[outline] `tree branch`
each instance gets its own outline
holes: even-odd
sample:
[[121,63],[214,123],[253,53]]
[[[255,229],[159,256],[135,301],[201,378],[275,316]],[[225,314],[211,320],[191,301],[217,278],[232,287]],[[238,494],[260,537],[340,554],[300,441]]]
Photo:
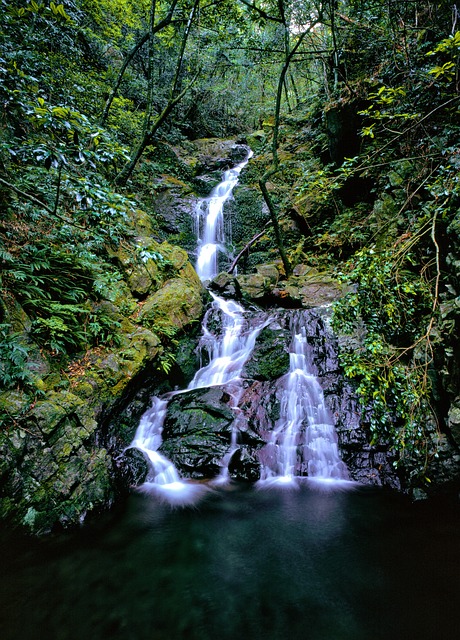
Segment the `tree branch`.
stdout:
[[40,200],[34,196],[23,191],[13,185],[0,177],[0,183],[8,188],[25,199],[37,205],[43,209],[51,215],[68,224],[75,227],[86,231],[86,228],[79,225],[58,214]]
[[262,17],[267,20],[268,20],[283,24],[283,22],[282,18],[274,17],[276,16],[271,16],[268,14],[263,10],[255,5],[255,0],[252,3],[247,0],[240,0],[243,4],[252,10],[256,12]]
[[126,184],[142,154],[147,146],[152,143],[154,137],[160,127],[175,107],[190,89],[196,81],[200,73],[200,69],[198,69],[192,79],[188,84],[175,98],[171,99],[155,121],[150,131],[146,133],[135,151],[131,160],[126,165],[118,175],[115,180],[116,184],[122,185]]
[[239,261],[246,251],[248,251],[251,246],[257,242],[257,240],[261,238],[266,232],[268,228],[268,224],[263,230],[257,234],[246,244],[233,261],[228,271],[229,274],[232,274]]
[[125,72],[128,66],[138,51],[148,42],[149,38],[170,24],[177,4],[178,0],[172,0],[168,13],[163,20],[162,20],[150,30],[144,34],[128,53],[123,63],[114,86],[111,91],[107,99],[100,121],[101,126],[103,126],[107,119],[110,108],[122,81]]

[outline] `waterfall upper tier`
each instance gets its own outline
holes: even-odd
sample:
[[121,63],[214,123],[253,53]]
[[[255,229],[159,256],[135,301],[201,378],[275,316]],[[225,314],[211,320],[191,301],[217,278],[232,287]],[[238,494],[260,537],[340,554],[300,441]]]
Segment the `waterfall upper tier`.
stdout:
[[239,175],[253,154],[249,152],[247,158],[235,167],[224,173],[222,182],[215,187],[208,198],[201,199],[198,203],[195,210],[195,226],[197,238],[197,255],[196,270],[201,280],[206,281],[216,276],[219,270],[219,253],[225,252],[224,213],[224,204],[231,196],[232,192],[238,181]]

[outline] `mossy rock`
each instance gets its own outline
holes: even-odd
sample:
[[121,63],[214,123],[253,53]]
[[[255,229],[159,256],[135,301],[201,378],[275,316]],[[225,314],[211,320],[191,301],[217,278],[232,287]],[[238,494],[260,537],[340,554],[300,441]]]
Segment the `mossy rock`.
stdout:
[[252,150],[256,152],[264,145],[267,139],[267,133],[262,129],[254,132],[246,136],[247,143]]
[[140,322],[146,326],[152,327],[160,325],[174,327],[178,330],[182,329],[193,321],[198,321],[201,317],[203,312],[202,291],[201,283],[196,282],[179,278],[175,278],[166,282],[164,286],[148,298],[140,313],[138,318]]
[[241,290],[237,278],[230,274],[225,272],[220,272],[209,284],[209,289],[216,292],[220,296],[227,298],[239,299],[241,296]]
[[265,381],[274,380],[287,373],[290,365],[289,346],[291,338],[290,332],[280,328],[274,329],[269,326],[264,328],[258,336],[251,356],[244,366],[242,374],[244,377],[256,380]]
[[216,387],[209,389],[200,389],[177,395],[169,404],[167,411],[163,429],[163,442],[159,451],[170,459],[184,476],[195,478],[210,478],[219,474],[221,467],[221,460],[230,448],[232,424],[235,416],[227,404],[230,398],[224,390]]
[[[148,289],[146,304],[136,303],[125,281],[119,283],[119,297],[101,301],[94,308],[115,322],[117,346],[108,345],[91,348],[63,372],[49,372],[43,384],[47,396],[36,400],[33,406],[26,393],[8,392],[0,395],[0,410],[4,404],[6,415],[12,415],[11,425],[0,434],[0,444],[3,452],[0,468],[1,479],[0,514],[38,533],[50,531],[55,527],[79,523],[86,513],[109,505],[122,484],[126,491],[126,482],[121,482],[114,458],[117,452],[126,446],[126,437],[108,431],[106,426],[112,412],[126,400],[143,371],[153,370],[164,350],[160,337],[147,325],[159,323],[163,332],[179,333],[202,318],[202,285],[188,259],[186,252],[167,243],[160,244],[150,239],[138,238],[139,246],[146,247],[162,256],[155,262],[155,271],[150,272],[150,283],[134,285],[133,266],[138,256],[137,249],[120,251],[114,256],[138,297]],[[110,453],[102,445],[110,443]],[[69,389],[59,388],[65,382]]]
[[194,140],[191,144],[193,151],[193,155],[196,159],[194,167],[197,175],[204,174],[217,170],[224,170],[231,167],[244,160],[248,151],[246,145],[238,144],[235,139],[224,140],[217,138],[203,138]]
[[271,292],[272,286],[271,279],[260,273],[237,276],[238,285],[242,293],[243,297],[256,301],[262,301]]

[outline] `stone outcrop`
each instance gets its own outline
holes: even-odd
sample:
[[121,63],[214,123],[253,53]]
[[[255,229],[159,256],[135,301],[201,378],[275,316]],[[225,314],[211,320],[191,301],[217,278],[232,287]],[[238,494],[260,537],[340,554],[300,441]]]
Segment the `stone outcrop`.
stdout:
[[150,394],[153,386],[159,387],[165,379],[165,370],[174,366],[177,379],[190,378],[190,372],[182,372],[175,360],[173,348],[180,348],[181,339],[185,347],[189,339],[183,332],[192,333],[198,328],[203,310],[201,284],[184,250],[165,243],[160,244],[145,237],[138,237],[136,251],[122,248],[112,254],[125,276],[112,302],[102,302],[117,324],[116,346],[100,346],[90,349],[80,358],[71,362],[62,374],[42,367],[44,397],[38,399],[31,405],[25,393],[14,391],[0,393],[0,410],[11,417],[10,427],[0,433],[1,458],[0,467],[0,515],[26,525],[34,532],[48,531],[58,525],[74,524],[82,520],[88,512],[107,507],[119,492],[142,479],[146,464],[134,454],[120,455],[133,436],[139,413],[128,423],[111,419],[149,377]]
[[343,285],[326,271],[321,272],[314,268],[306,265],[300,264],[295,267],[292,275],[287,279],[283,274],[282,266],[279,262],[256,265],[254,273],[239,275],[235,276],[224,273],[219,274],[210,284],[210,289],[225,297],[231,297],[262,306],[288,308],[315,308],[331,304],[342,296],[345,292]]
[[222,388],[211,388],[188,391],[175,396],[169,404],[163,429],[163,443],[159,451],[173,462],[182,475],[197,479],[210,478],[218,475],[221,468],[222,459],[230,447],[232,426],[234,415],[228,404],[230,397]]

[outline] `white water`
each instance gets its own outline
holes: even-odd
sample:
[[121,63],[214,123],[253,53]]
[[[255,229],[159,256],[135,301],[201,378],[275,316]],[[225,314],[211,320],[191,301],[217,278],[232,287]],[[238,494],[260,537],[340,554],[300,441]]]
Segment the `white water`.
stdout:
[[265,313],[258,318],[252,318],[252,327],[248,322],[244,308],[232,300],[226,300],[218,297],[210,292],[214,300],[211,311],[218,312],[220,316],[222,325],[219,337],[215,336],[209,331],[207,325],[208,313],[203,323],[203,334],[200,346],[208,351],[209,363],[198,371],[188,388],[192,389],[223,385],[231,398],[229,404],[236,414],[232,427],[232,435],[230,449],[222,461],[222,470],[216,482],[220,484],[229,481],[228,465],[237,448],[237,438],[240,414],[238,406],[242,391],[241,374],[244,365],[252,353],[257,337],[262,329],[268,324],[269,320]]
[[263,453],[263,466],[261,483],[271,483],[292,484],[296,476],[307,475],[310,479],[335,481],[348,479],[348,472],[339,455],[336,433],[332,418],[325,404],[323,391],[315,375],[311,372],[312,367],[309,361],[309,350],[302,313],[292,313],[291,320],[292,343],[290,350],[290,372],[280,379],[280,417],[276,423],[270,439]]
[[216,186],[208,198],[199,200],[195,212],[195,224],[198,243],[196,270],[202,282],[211,279],[218,274],[218,260],[219,252],[223,252],[225,239],[223,212],[225,203],[230,197],[242,170],[246,165],[253,154],[249,152],[248,156],[242,163],[224,173],[222,182]]
[[245,317],[245,310],[233,300],[224,300],[211,293],[214,300],[212,307],[220,312],[222,324],[221,337],[216,337],[207,330],[206,321],[203,326],[204,332],[202,343],[207,346],[210,358],[209,364],[198,371],[189,385],[189,389],[199,388],[225,384],[238,378],[245,363],[253,350],[257,336],[265,324],[265,316],[260,320],[255,328],[250,328]]
[[[208,347],[209,363],[198,371],[189,385],[188,390],[226,384],[232,399],[231,406],[236,409],[241,392],[240,377],[241,371],[253,348],[258,334],[265,324],[265,315],[252,329],[248,324],[243,307],[231,300],[225,300],[211,293],[213,300],[212,311],[220,313],[222,328],[220,337],[215,337],[207,327],[208,313],[203,324],[202,345]],[[173,464],[157,451],[162,442],[162,434],[168,401],[155,397],[152,402],[152,406],[142,417],[134,438],[130,446],[143,450],[150,463],[150,471],[143,489],[154,492],[172,502],[184,504],[195,500],[205,489],[202,485],[192,484],[182,480]],[[224,173],[223,180],[213,191],[210,197],[200,201],[195,212],[198,241],[198,256],[196,269],[200,279],[204,281],[217,275],[218,261],[218,254],[223,248],[224,236],[223,213],[224,204],[229,198],[241,172],[251,156],[251,152],[245,161],[234,168]],[[228,476],[227,465],[237,447],[236,442],[237,427],[233,428],[230,450],[222,462],[223,471],[218,480],[223,482]]]
[[[302,315],[293,313],[291,324],[293,336],[290,357],[290,372],[281,378],[280,418],[276,423],[269,443],[265,448],[261,483],[267,485],[274,483],[291,484],[295,476],[304,475],[321,480],[348,479],[346,467],[339,457],[335,429],[325,405],[321,387],[309,368],[306,334],[301,322]],[[240,412],[237,405],[242,393],[241,372],[254,347],[257,336],[270,319],[264,314],[249,323],[245,310],[236,301],[223,299],[211,293],[213,299],[212,308],[205,316],[200,347],[207,350],[209,363],[200,368],[189,385],[188,390],[225,384],[235,415],[229,451],[222,461],[222,472],[216,482],[226,482],[228,478],[228,464],[237,447],[237,436]],[[158,452],[162,439],[162,432],[168,404],[167,399],[153,398],[152,406],[142,417],[131,446],[143,450],[150,463],[150,471],[142,489],[153,492],[170,503],[185,504],[195,501],[207,488],[203,485],[181,480],[177,470],[173,464]],[[251,155],[234,169],[225,172],[223,180],[213,191],[210,197],[200,201],[195,212],[198,246],[196,270],[202,282],[215,277],[218,272],[218,256],[224,246],[223,208],[238,180],[239,175]],[[210,316],[220,315],[221,329],[218,337],[208,328]]]

